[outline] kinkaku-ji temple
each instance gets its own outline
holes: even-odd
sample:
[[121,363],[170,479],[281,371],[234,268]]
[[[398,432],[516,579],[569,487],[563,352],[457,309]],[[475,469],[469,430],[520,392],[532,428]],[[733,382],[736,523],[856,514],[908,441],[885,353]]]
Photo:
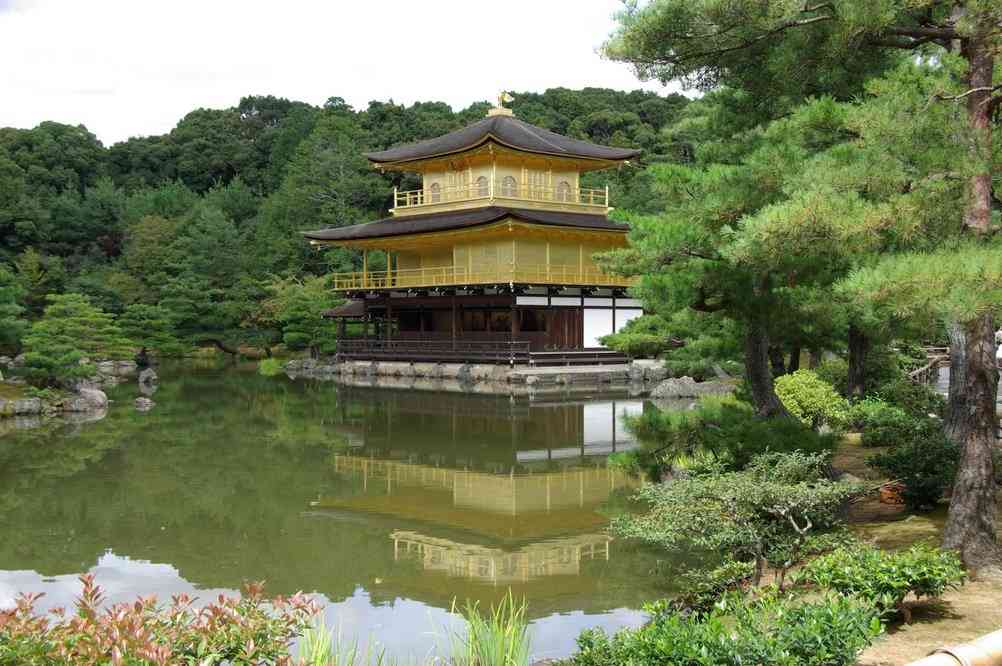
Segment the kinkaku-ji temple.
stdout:
[[[339,353],[344,359],[373,360],[534,363],[586,363],[622,361],[614,352],[601,348],[600,338],[617,331],[630,320],[642,314],[641,303],[626,294],[632,279],[603,272],[592,255],[625,246],[628,226],[609,219],[609,190],[581,187],[582,174],[623,165],[640,154],[637,150],[608,147],[565,137],[517,119],[503,104],[504,94],[487,117],[464,128],[433,139],[366,154],[376,169],[420,174],[421,189],[394,192],[390,218],[305,233],[312,244],[344,247],[362,251],[361,271],[333,274],[333,287],[348,300],[327,315],[339,322]],[[377,250],[385,254],[386,269],[372,271],[368,255]],[[346,340],[346,321],[362,322],[362,337]]]

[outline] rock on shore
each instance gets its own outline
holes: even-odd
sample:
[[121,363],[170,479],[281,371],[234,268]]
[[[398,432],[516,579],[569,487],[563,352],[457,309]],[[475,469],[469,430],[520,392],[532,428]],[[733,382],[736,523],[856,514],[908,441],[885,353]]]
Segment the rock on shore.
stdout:
[[734,392],[736,386],[732,383],[723,381],[714,381],[696,382],[692,377],[684,376],[679,378],[670,378],[663,381],[651,391],[651,398],[667,400],[685,398],[695,398],[707,395],[728,395]]

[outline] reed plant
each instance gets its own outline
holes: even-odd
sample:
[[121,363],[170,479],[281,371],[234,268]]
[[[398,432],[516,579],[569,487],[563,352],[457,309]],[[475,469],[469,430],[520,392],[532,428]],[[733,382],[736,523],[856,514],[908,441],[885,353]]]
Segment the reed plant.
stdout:
[[344,640],[340,627],[333,631],[328,629],[322,617],[305,630],[299,642],[299,666],[398,666],[397,662],[386,655],[386,651],[369,641],[363,648],[356,639],[351,641]]
[[[528,666],[530,655],[530,638],[526,613],[527,606],[525,601],[515,602],[510,590],[497,607],[493,605],[488,613],[481,613],[478,604],[468,602],[460,612],[468,624],[466,633],[454,631],[450,632],[451,646],[449,663],[459,666]],[[454,601],[453,612],[458,612]]]

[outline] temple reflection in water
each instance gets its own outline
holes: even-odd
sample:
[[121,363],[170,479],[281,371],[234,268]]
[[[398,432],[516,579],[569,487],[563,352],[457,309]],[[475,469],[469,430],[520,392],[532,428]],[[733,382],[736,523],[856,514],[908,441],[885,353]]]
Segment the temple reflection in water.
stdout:
[[517,585],[548,577],[578,577],[584,563],[613,559],[612,538],[604,532],[608,519],[600,509],[617,491],[633,489],[639,482],[624,472],[606,466],[607,454],[635,446],[624,426],[624,416],[642,413],[643,401],[626,398],[554,403],[518,401],[505,397],[471,395],[459,400],[436,401],[434,395],[381,391],[358,401],[339,400],[338,405],[351,408],[338,413],[337,430],[345,435],[349,451],[333,455],[331,465],[346,484],[336,492],[320,496],[312,505],[319,510],[383,516],[389,528],[386,541],[398,566],[417,567],[431,576],[489,585]]

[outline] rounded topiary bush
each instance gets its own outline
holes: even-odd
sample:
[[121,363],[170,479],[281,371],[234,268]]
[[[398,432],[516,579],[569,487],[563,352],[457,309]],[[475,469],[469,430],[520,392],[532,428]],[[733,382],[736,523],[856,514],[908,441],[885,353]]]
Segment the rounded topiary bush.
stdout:
[[791,374],[781,376],[775,380],[775,392],[789,412],[805,424],[817,428],[824,425],[836,429],[844,427],[848,420],[849,412],[848,402],[838,393],[832,385],[824,381],[815,372],[808,370],[799,370]]

